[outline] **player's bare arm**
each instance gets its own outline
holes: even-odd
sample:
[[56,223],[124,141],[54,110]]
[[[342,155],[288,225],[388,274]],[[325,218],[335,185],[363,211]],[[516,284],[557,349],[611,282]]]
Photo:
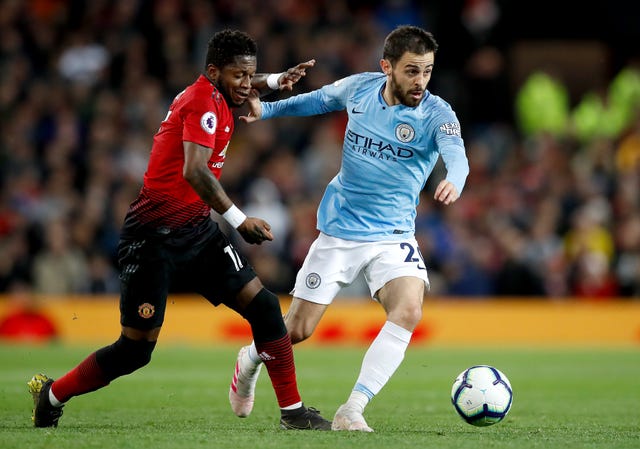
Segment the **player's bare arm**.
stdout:
[[[218,213],[223,214],[232,207],[233,203],[226,193],[218,180],[209,169],[207,164],[212,153],[213,149],[191,142],[183,142],[185,160],[183,168],[183,176],[200,197]],[[236,229],[248,243],[260,244],[266,240],[273,240],[270,225],[262,219],[255,217],[247,217]]]
[[315,59],[311,59],[311,60],[300,63],[284,72],[275,74],[263,73],[255,74],[251,82],[252,88],[259,90],[263,95],[271,92],[274,90],[278,90],[282,91],[286,90],[291,91],[294,84],[298,82],[302,77],[306,76],[306,70],[314,66],[315,64]]
[[435,200],[443,203],[446,205],[452,204],[454,202],[459,198],[459,194],[455,186],[451,182],[446,180],[442,180],[438,185],[435,192],[434,197]]

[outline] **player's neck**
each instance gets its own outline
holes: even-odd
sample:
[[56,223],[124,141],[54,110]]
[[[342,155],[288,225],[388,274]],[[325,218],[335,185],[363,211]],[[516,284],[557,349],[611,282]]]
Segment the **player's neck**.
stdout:
[[383,99],[388,106],[394,106],[400,104],[400,102],[392,93],[390,88],[389,87],[389,83],[387,82],[384,87],[383,90],[382,95]]

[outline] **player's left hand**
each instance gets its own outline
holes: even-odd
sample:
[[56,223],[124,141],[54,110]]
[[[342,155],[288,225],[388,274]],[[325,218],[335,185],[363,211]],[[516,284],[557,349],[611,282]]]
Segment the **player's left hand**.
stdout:
[[263,242],[267,240],[272,241],[274,237],[271,231],[271,226],[265,221],[256,217],[247,217],[247,219],[236,229],[247,243],[260,245]]
[[451,182],[446,180],[442,180],[438,185],[435,192],[434,197],[435,200],[441,202],[446,205],[452,204],[454,202],[459,198],[459,194],[455,186]]
[[246,102],[249,108],[247,115],[239,115],[239,120],[245,123],[251,123],[257,121],[261,119],[262,112],[262,108],[259,97],[259,93],[256,89],[252,89]]
[[279,90],[283,91],[286,90],[291,91],[294,84],[298,82],[302,77],[306,76],[306,69],[313,67],[315,64],[315,59],[311,59],[311,60],[297,64],[296,66],[288,69],[278,80]]

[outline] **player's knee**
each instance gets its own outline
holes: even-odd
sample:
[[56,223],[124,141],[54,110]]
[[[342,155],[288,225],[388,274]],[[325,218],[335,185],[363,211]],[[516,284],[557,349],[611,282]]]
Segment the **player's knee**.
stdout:
[[417,305],[408,309],[407,313],[408,317],[408,320],[411,326],[411,328],[415,328],[418,325],[422,318],[422,307],[421,305]]
[[414,329],[418,325],[422,318],[422,303],[408,303],[389,312],[387,319],[407,329]]
[[137,340],[133,340],[121,334],[119,339],[111,345],[101,349],[96,352],[96,359],[103,371],[109,382],[118,377],[129,374],[146,365],[150,362],[152,353],[156,345],[156,341]]
[[299,322],[294,324],[287,322],[287,327],[289,334],[291,338],[292,344],[296,344],[301,342],[307,339],[311,336],[313,332],[313,328],[306,326],[304,322],[299,324]]

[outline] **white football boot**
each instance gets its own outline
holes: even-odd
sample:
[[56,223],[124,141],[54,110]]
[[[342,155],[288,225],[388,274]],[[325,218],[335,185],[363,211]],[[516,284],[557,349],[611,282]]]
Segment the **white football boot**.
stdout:
[[229,390],[229,399],[232,410],[239,417],[247,417],[253,409],[255,397],[255,388],[263,363],[256,364],[251,360],[248,353],[249,347],[245,346],[240,349],[235,366],[234,373]]

